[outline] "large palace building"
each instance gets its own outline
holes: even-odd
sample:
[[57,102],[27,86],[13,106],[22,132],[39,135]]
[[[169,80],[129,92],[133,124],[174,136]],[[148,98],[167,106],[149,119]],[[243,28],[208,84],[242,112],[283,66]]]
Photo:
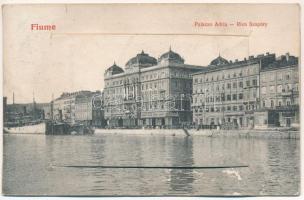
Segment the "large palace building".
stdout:
[[299,123],[299,95],[298,58],[287,54],[278,58],[273,54],[266,53],[266,55],[250,56],[241,61],[235,60],[234,62],[228,61],[220,56],[215,59],[206,67],[200,72],[193,74],[193,101],[192,106],[194,123],[198,125],[218,125],[230,128],[253,127],[288,126],[292,125],[297,126]]
[[163,127],[172,128],[191,123],[192,121],[191,101],[192,89],[192,78],[191,74],[199,71],[203,68],[199,66],[189,65],[185,64],[183,58],[178,54],[174,52],[171,49],[162,55],[157,59],[148,55],[143,51],[132,58],[127,62],[124,69],[115,64],[106,70],[104,76],[105,83],[104,94],[104,101],[105,117],[108,127]]

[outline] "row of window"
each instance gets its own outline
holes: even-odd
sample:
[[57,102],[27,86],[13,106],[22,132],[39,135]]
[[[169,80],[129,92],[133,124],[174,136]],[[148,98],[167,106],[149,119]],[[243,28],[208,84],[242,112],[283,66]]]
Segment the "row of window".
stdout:
[[[145,81],[157,79],[164,78],[168,77],[168,72],[165,72],[161,71],[163,72],[158,72],[151,74],[150,72],[148,75],[144,75],[142,76],[142,80]],[[190,76],[190,74],[185,71],[171,71],[170,74],[171,77],[185,78],[189,78]]]
[[157,89],[165,89],[166,87],[166,81],[164,80],[162,81],[153,82],[147,83],[143,83],[141,84],[141,88],[142,90]]
[[75,100],[65,100],[64,102],[65,106],[67,104],[74,104],[75,102]]
[[160,72],[155,72],[153,73],[149,72],[149,74],[143,75],[141,76],[141,80],[145,81],[157,79],[164,78],[169,75],[163,71],[158,71]]
[[274,72],[271,72],[267,73],[261,74],[261,81],[264,82],[279,80],[290,80],[291,78],[291,73],[289,72],[277,72],[277,74],[273,73]]
[[[225,95],[223,94],[220,96],[207,96],[205,100],[207,103],[212,102],[219,102],[228,101],[243,100],[244,98],[243,92],[238,94],[229,94]],[[199,98],[201,104],[203,102],[203,98],[194,97],[194,103],[198,103],[197,102]],[[257,94],[256,91],[251,92],[252,98],[257,98]],[[249,99],[250,97],[250,93],[247,93],[246,98]]]
[[224,71],[221,73],[220,74],[206,75],[203,77],[198,78],[194,78],[194,83],[200,83],[214,81],[224,80],[227,79],[240,77],[252,75],[257,73],[257,67],[250,68],[248,68],[242,69],[237,72],[235,71],[232,73],[228,73],[225,71]]
[[212,112],[217,112],[234,111],[239,111],[250,110],[254,110],[258,107],[256,105],[252,104],[248,105],[245,105],[247,106],[241,105],[236,106],[238,105],[230,106],[232,105],[224,106],[220,106],[214,107],[216,106],[209,106],[211,107],[206,106],[204,110],[203,108],[198,109],[194,109],[194,113]]
[[[155,82],[145,83],[141,84],[141,89],[142,91],[149,90],[163,90],[167,89],[167,82],[163,80],[164,81],[159,81]],[[136,90],[133,86],[129,86],[126,88],[122,87],[119,87],[105,90],[105,95],[111,95],[115,94],[124,93],[127,88],[129,92],[130,93],[132,93],[134,89]],[[191,89],[191,82],[187,82],[183,81],[173,80],[173,86],[176,88],[185,88],[189,90]]]
[[173,103],[167,102],[148,102],[150,103],[145,103],[141,106],[143,107],[132,108],[128,108],[120,106],[107,107],[105,111],[108,112],[123,112],[126,110],[130,110],[134,111],[138,110],[147,111],[159,110],[168,109],[179,109],[182,107],[183,110],[190,110],[190,108],[189,104],[178,104],[178,105]]
[[[138,83],[139,82],[139,78],[137,77],[129,77],[127,78],[118,80],[108,81],[106,82],[106,86],[117,86],[121,85],[126,84]],[[154,80],[156,79],[165,78],[166,75],[165,72],[160,72],[158,73],[152,73],[148,75],[144,75],[141,77],[142,81]]]
[[[270,100],[270,106],[272,108],[276,107],[274,106],[280,106],[278,107],[285,106],[290,106],[291,105],[291,101],[287,100],[285,105],[283,105],[282,101],[278,101],[278,105],[275,105],[275,104],[274,100]],[[262,107],[269,107],[269,106],[266,105],[266,101],[262,101]]]
[[[212,112],[216,112],[233,111],[243,111],[244,109],[247,110],[254,110],[258,107],[256,105],[252,104],[250,105],[245,105],[247,106],[242,105],[238,105],[230,106],[231,105],[225,106],[206,106],[205,109],[201,108],[197,109],[199,108],[194,109],[194,113]],[[270,107],[274,108],[276,106],[274,101],[275,100],[270,100]],[[281,101],[278,101],[278,105],[277,106],[282,107],[280,106],[285,106]],[[265,101],[262,102],[262,107],[268,107]],[[287,100],[289,101],[286,101],[286,106],[289,106],[291,105],[291,101]]]
[[125,84],[137,83],[138,81],[138,77],[129,77],[129,78],[117,80],[115,81],[116,80],[112,81],[108,81],[106,82],[106,86],[117,86]]
[[264,94],[277,92],[278,93],[296,91],[298,91],[298,84],[293,85],[295,86],[293,89],[292,84],[281,85],[281,84],[275,87],[274,85],[268,86],[270,87],[265,86],[261,87],[261,93]]
[[[204,123],[209,124],[213,123],[218,124],[220,123],[220,118],[216,118],[210,117],[212,118],[206,117],[205,120],[206,122]],[[221,118],[222,123],[225,123],[225,121],[228,122],[232,122],[233,118],[234,119],[236,118],[224,117],[226,118]],[[196,124],[203,124],[203,119],[198,119],[196,118],[195,120]],[[240,121],[242,121],[242,118],[240,118]]]
[[[215,88],[214,85],[209,86],[205,87],[205,92],[213,91],[215,89],[217,91],[222,90],[229,89],[244,88],[244,86],[245,84],[245,87],[256,86],[257,86],[257,80],[256,79],[250,80],[246,80],[243,84],[243,81],[238,82],[228,83],[224,84],[224,83],[220,85],[220,84],[215,85]],[[199,91],[199,89],[194,90],[194,93],[202,93],[203,91],[202,87]],[[193,88],[197,88],[199,87],[195,87]],[[225,86],[226,84],[226,88]]]
[[[117,86],[125,84],[136,83],[139,81],[138,77],[129,77],[129,78],[117,80],[112,81],[108,81],[106,82],[106,86]],[[147,81],[164,78],[168,77],[168,72],[161,71],[159,72],[151,73],[144,75],[141,76],[141,81]],[[171,74],[172,77],[186,78],[190,78],[190,74],[185,71],[175,71],[171,72]]]

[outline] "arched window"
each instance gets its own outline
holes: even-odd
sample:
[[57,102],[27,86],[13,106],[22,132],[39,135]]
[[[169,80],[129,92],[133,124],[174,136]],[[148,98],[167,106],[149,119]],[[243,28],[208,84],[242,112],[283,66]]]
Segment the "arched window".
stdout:
[[277,88],[277,92],[280,93],[282,92],[282,85],[278,85]]
[[289,85],[286,85],[286,92],[288,92],[290,88],[289,89]]

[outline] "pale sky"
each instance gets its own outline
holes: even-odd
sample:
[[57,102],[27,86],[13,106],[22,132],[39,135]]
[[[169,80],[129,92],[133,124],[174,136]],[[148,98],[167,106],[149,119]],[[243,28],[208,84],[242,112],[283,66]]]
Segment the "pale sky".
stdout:
[[[266,4],[179,4],[170,5],[150,4],[116,4],[84,5],[11,5],[4,7],[3,14],[4,46],[4,96],[8,96],[8,102],[12,103],[12,96],[14,91],[16,103],[32,102],[33,91],[37,102],[50,102],[53,93],[55,98],[65,91],[70,92],[80,90],[102,90],[104,85],[103,75],[105,70],[115,62],[122,68],[128,60],[143,50],[150,55],[157,58],[169,50],[169,46],[183,57],[186,63],[203,66],[207,65],[219,55],[229,60],[242,59],[249,56],[268,52],[275,53],[279,56],[288,52],[292,55],[300,56],[300,33],[299,8],[296,4],[292,5]],[[244,22],[260,22],[267,23],[267,27],[237,27],[236,25],[227,27],[194,27],[195,21],[202,22],[224,22],[236,24],[237,21]],[[31,31],[31,25],[36,23],[45,25],[50,24],[56,25],[56,31]]]

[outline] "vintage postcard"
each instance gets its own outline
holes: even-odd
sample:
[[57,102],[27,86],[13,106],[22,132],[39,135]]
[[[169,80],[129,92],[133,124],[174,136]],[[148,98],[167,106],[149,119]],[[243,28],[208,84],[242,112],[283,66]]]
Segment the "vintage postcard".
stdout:
[[2,195],[64,196],[296,196],[300,194],[300,5],[294,3],[280,4],[227,4],[223,3],[211,4],[202,3],[188,4],[7,4],[2,6],[3,54],[3,154]]

